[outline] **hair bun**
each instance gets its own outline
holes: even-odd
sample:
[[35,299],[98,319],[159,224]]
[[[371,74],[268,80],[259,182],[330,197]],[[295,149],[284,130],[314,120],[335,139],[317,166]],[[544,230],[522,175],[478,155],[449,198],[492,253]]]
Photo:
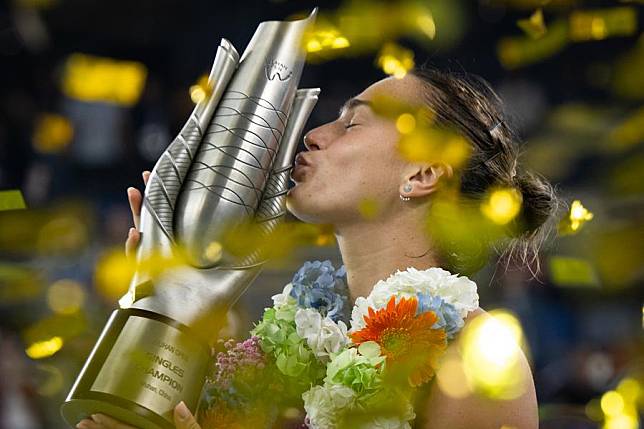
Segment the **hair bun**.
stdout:
[[548,180],[533,172],[529,171],[518,171],[514,179],[523,198],[523,211],[522,220],[524,224],[523,233],[534,233],[551,219],[555,214],[559,206],[558,198],[554,189]]

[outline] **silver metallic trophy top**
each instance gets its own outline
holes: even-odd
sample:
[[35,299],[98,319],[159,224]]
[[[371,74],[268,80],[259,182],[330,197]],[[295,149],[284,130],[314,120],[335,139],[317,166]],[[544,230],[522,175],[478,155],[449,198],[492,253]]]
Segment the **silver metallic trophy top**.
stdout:
[[220,243],[225,234],[245,222],[252,221],[259,225],[260,234],[268,235],[285,213],[284,201],[292,162],[304,125],[317,100],[319,89],[297,90],[306,56],[303,39],[318,12],[316,8],[307,18],[294,21],[268,21],[260,24],[240,60],[233,46],[224,38],[220,45],[208,80],[212,90],[208,97],[196,106],[184,127],[155,165],[146,188],[140,224],[141,238],[136,259],[143,261],[154,254],[172,255],[178,244],[185,252],[190,266],[170,271],[158,279],[141,269],[136,272],[126,299],[121,301],[122,305],[153,311],[175,319],[189,326],[208,318],[207,314],[224,312],[237,299],[259,272],[262,256],[252,250],[242,257],[233,255],[223,247],[221,252],[210,252],[209,248]]

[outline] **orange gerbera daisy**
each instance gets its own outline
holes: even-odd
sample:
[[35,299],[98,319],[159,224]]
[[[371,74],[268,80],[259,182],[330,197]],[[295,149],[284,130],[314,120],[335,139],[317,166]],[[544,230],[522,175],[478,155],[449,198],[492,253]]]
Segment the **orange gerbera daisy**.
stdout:
[[438,360],[447,347],[446,333],[444,329],[431,329],[437,319],[435,312],[431,311],[416,315],[418,300],[414,298],[401,298],[397,304],[393,295],[388,302],[385,308],[375,311],[371,308],[368,309],[368,316],[364,316],[366,326],[362,329],[351,334],[351,338],[356,345],[369,341],[378,343],[387,363],[387,371],[393,374],[406,376],[411,386],[418,386],[430,380],[433,376],[438,366]]

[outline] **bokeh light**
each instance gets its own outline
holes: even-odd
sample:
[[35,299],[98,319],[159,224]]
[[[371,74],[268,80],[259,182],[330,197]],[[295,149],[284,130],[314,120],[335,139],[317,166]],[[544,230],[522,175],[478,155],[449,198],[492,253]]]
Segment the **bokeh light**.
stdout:
[[519,320],[511,313],[504,310],[489,311],[489,316],[480,316],[471,321],[469,325],[462,331],[462,349],[465,374],[474,390],[482,393],[491,398],[506,400],[517,398],[525,392],[528,380],[520,362],[522,355],[523,332]]
[[495,223],[501,225],[507,224],[509,222],[517,216],[521,209],[522,199],[520,192],[513,188],[503,188],[499,189],[493,189],[491,190],[487,199],[481,203],[481,210],[483,214]]
[[33,359],[41,359],[49,357],[55,354],[62,348],[63,344],[63,340],[60,336],[55,336],[47,340],[39,341],[29,345],[25,351],[28,356]]
[[76,281],[69,279],[61,279],[52,284],[47,291],[47,302],[50,309],[56,313],[63,314],[72,314],[80,310],[84,303],[86,298],[86,294],[82,285]]

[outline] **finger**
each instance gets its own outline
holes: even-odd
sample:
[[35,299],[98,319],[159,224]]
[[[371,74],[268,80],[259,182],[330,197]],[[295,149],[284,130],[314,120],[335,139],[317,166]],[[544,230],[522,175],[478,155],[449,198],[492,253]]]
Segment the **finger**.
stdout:
[[145,170],[147,171],[143,171],[142,175],[143,177],[144,184],[147,185],[151,172],[150,174],[150,171]]
[[102,426],[90,419],[82,419],[76,426],[77,429],[102,429]]
[[141,211],[142,197],[141,192],[137,189],[133,187],[129,187],[127,190],[128,199],[133,217],[135,228],[139,228],[140,217]]
[[199,425],[194,417],[183,401],[182,401],[174,408],[174,418],[176,429],[201,429]]
[[138,244],[140,240],[140,232],[133,227],[129,230],[127,239],[125,243],[125,253],[127,258],[131,258],[135,255]]
[[102,414],[92,414],[92,419],[97,423],[103,428],[108,429],[137,429],[137,428],[123,423],[106,415]]

